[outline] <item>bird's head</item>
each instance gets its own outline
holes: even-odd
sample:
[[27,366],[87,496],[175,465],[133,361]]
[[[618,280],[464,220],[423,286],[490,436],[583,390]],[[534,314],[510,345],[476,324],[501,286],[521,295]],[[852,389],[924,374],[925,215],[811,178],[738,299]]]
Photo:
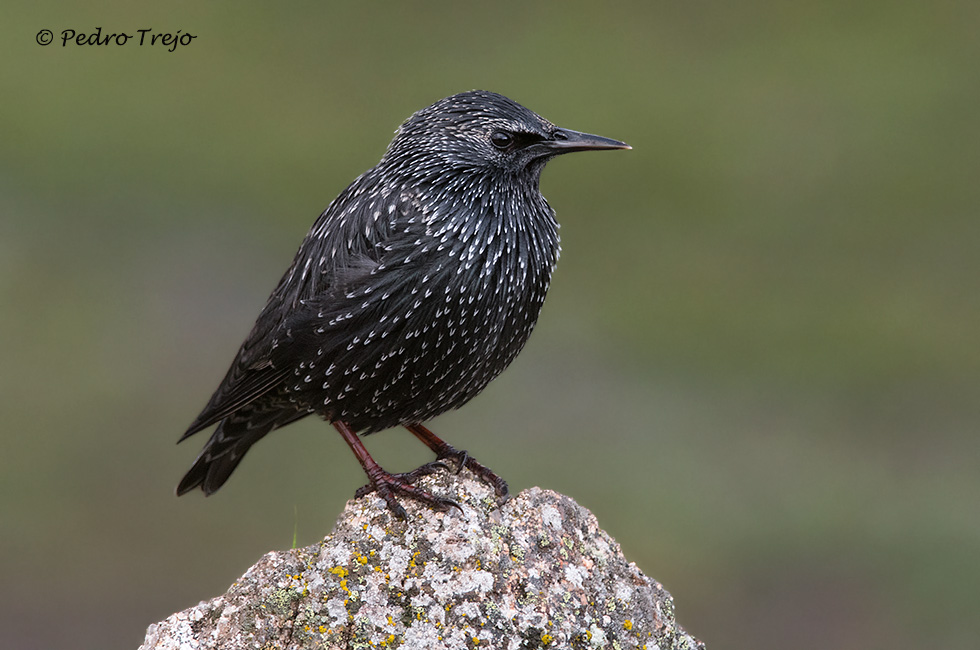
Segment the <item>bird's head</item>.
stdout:
[[609,149],[631,149],[629,145],[616,140],[558,127],[534,112],[501,95],[486,91],[475,90],[447,97],[414,114],[400,127],[385,156],[391,163],[411,165],[415,168],[430,161],[432,165],[453,169],[490,170],[507,173],[539,173],[545,162],[556,155],[577,151]]

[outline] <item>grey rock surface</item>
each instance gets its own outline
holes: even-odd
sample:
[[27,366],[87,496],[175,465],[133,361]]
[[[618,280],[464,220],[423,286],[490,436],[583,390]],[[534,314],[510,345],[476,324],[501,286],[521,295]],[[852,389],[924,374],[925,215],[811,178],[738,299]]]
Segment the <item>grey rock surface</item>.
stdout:
[[527,489],[501,506],[489,488],[465,471],[458,476],[444,471],[421,479],[421,487],[459,502],[462,511],[437,512],[403,499],[409,518],[398,521],[374,495],[349,501],[333,532],[321,542],[304,548],[268,553],[223,594],[150,626],[140,650],[365,648],[528,650],[538,648],[692,649],[705,647],[676,624],[672,596],[624,558],[617,543],[599,527],[594,515],[565,496],[538,488]]

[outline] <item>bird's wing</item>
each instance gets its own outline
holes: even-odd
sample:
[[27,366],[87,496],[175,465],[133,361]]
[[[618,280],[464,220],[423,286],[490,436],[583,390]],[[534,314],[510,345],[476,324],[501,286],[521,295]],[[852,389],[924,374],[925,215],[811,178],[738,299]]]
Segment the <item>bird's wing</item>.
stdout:
[[[303,358],[304,349],[315,343],[302,328],[309,318],[309,303],[314,302],[320,305],[330,301],[330,297],[362,282],[378,264],[390,234],[395,216],[404,218],[408,210],[405,206],[395,215],[394,207],[399,200],[384,196],[365,197],[364,186],[371,183],[366,173],[349,186],[321,215],[300,247],[291,265],[275,289],[223,380],[205,407],[180,439],[184,439],[222,420],[252,402],[275,391],[295,370],[295,363]],[[329,342],[317,341],[317,345],[330,346]],[[398,235],[409,236],[400,230]]]
[[182,440],[220,421],[273,390],[291,373],[291,368],[275,366],[265,349],[265,335],[254,336],[256,330],[243,345],[230,369],[206,406],[179,440]]

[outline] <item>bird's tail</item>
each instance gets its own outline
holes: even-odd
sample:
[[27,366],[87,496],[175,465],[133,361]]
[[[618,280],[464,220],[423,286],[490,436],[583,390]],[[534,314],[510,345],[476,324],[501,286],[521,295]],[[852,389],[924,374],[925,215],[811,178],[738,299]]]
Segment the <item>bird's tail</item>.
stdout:
[[254,408],[245,408],[224,418],[219,424],[190,469],[182,479],[176,489],[176,494],[180,496],[198,487],[207,495],[211,495],[225,483],[251,446],[272,430],[305,416],[306,412],[293,412],[287,413],[277,410],[263,412]]

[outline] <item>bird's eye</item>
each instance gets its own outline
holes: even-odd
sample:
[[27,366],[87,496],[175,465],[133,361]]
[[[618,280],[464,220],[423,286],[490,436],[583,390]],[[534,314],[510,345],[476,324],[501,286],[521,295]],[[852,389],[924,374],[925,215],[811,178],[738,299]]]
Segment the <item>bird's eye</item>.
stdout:
[[511,147],[515,140],[513,135],[504,131],[496,131],[490,135],[491,143],[497,148],[501,150],[505,150]]

